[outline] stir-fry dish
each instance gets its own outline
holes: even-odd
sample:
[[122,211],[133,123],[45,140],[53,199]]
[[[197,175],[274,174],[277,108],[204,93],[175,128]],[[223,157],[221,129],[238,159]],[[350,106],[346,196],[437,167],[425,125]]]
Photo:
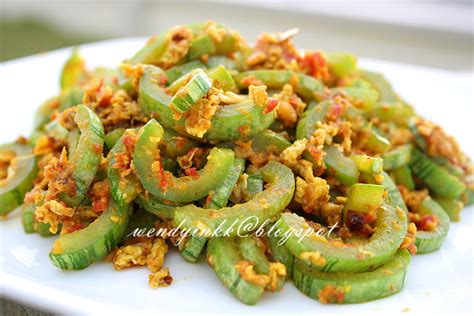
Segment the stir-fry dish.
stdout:
[[262,33],[251,46],[235,31],[215,22],[176,26],[161,35],[151,37],[142,49],[115,68],[89,69],[76,49],[64,66],[60,79],[60,93],[45,101],[37,110],[32,134],[0,147],[0,214],[4,217],[16,208],[21,209],[24,232],[56,237],[49,255],[52,265],[65,270],[83,269],[104,258],[118,270],[145,265],[149,270],[149,285],[154,288],[172,285],[172,267],[164,267],[165,254],[174,246],[188,263],[206,261],[229,292],[244,304],[256,304],[265,292],[281,291],[289,279],[304,294],[323,303],[359,303],[392,295],[402,289],[412,255],[434,252],[442,246],[452,221],[459,221],[461,209],[474,201],[473,165],[454,140],[438,125],[424,119],[394,91],[381,74],[359,68],[355,55],[341,52],[300,51],[291,43],[298,30],[274,34]]

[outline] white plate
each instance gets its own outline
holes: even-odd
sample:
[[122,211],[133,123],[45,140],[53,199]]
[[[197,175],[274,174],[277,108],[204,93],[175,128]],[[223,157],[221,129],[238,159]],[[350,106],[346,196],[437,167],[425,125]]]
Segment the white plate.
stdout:
[[[266,294],[255,307],[244,306],[228,293],[205,263],[187,264],[174,250],[167,256],[165,264],[171,268],[174,282],[169,288],[152,289],[148,287],[146,269],[137,268],[119,272],[114,271],[111,264],[103,262],[97,263],[83,271],[62,271],[52,266],[47,255],[54,238],[42,238],[35,234],[27,235],[23,233],[18,212],[12,213],[8,220],[0,222],[1,249],[0,254],[0,268],[1,294],[43,308],[59,312],[89,313],[142,311],[166,314],[179,312],[206,313],[255,313],[264,314],[287,313],[372,313],[376,314],[399,313],[403,311],[441,313],[472,313],[473,221],[472,208],[462,212],[462,222],[453,224],[447,239],[441,250],[435,253],[413,257],[405,288],[401,293],[388,298],[363,304],[339,306],[335,305],[323,305],[302,295],[288,282],[283,291],[276,294]],[[473,122],[472,74],[457,74],[439,70],[372,60],[362,60],[363,66],[386,74],[403,97],[413,103],[421,113],[446,127],[449,132],[458,138],[463,148],[473,157],[472,135],[474,130]],[[1,143],[13,140],[20,134],[29,135],[33,112],[42,100],[58,92],[59,73],[62,65],[69,54],[70,48],[46,54],[24,58],[1,64],[0,69],[1,103],[0,109]],[[102,42],[83,46],[82,51],[90,66],[104,65],[115,66],[123,59],[132,55],[143,43],[145,39],[127,39]]]

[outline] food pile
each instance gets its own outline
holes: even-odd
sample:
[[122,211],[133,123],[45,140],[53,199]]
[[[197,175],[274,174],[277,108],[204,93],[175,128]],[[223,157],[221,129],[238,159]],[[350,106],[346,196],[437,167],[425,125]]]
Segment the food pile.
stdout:
[[[116,68],[88,68],[77,50],[64,65],[60,81],[61,93],[42,103],[35,116],[34,128],[30,137],[0,146],[0,214],[5,216],[19,206],[25,232],[57,237],[49,254],[52,264],[62,269],[83,269],[105,257],[119,270],[136,266],[148,266],[150,287],[172,285],[172,277],[164,262],[169,247],[176,247],[185,261],[195,263],[205,258],[225,287],[244,304],[256,304],[265,291],[281,291],[288,278],[303,293],[324,303],[355,303],[378,299],[398,292],[402,289],[412,254],[431,252],[441,248],[452,221],[459,221],[462,208],[474,202],[473,166],[456,142],[437,125],[424,119],[396,94],[382,75],[358,67],[356,56],[343,52],[299,51],[291,42],[297,30],[274,34],[262,33],[251,47],[234,29],[211,22],[177,26],[161,35],[150,38],[143,48]],[[186,234],[136,234],[143,231],[169,232],[174,231]]]

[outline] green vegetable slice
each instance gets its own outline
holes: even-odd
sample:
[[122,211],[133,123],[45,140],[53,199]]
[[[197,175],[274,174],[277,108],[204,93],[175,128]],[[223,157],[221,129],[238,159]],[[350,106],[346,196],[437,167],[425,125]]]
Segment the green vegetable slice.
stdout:
[[263,154],[268,153],[272,153],[277,155],[281,153],[285,149],[292,145],[285,137],[280,134],[278,134],[271,130],[266,130],[262,132],[253,136],[250,139],[252,143],[252,148],[254,152]]
[[104,138],[104,142],[109,149],[112,149],[117,142],[122,136],[125,132],[125,129],[123,128],[117,128],[105,134]]
[[130,206],[122,208],[115,203],[113,199],[109,199],[108,207],[95,221],[85,228],[59,237],[55,242],[49,256],[54,265],[64,270],[76,270],[85,268],[94,262],[104,258],[113,250],[120,241],[127,226],[132,210]]
[[359,154],[355,154],[350,156],[350,157],[355,163],[359,171],[365,173],[372,174],[372,175],[381,173],[383,170],[383,166],[384,160],[383,162],[382,158],[369,156],[367,155]]
[[49,123],[45,125],[44,130],[47,135],[55,139],[64,141],[67,139],[69,131],[58,122],[60,121],[54,120]]
[[126,152],[126,148],[123,139],[125,134],[137,132],[133,129],[127,129],[121,137],[110,151],[108,157],[108,164],[107,177],[109,181],[111,195],[117,204],[124,209],[136,198],[141,184],[133,172],[124,177],[121,175],[121,171],[116,166],[118,156]]
[[401,208],[405,213],[408,213],[408,209],[398,188],[395,183],[392,179],[386,172],[382,172],[381,174],[383,178],[382,183],[382,184],[387,192],[389,200],[396,206]]
[[204,205],[206,208],[213,209],[219,209],[227,205],[228,199],[231,194],[234,187],[243,171],[245,167],[245,160],[240,158],[235,158],[233,165],[229,173],[220,187],[210,192],[210,193]]
[[411,190],[415,190],[415,185],[410,167],[408,165],[404,165],[399,167],[392,170],[391,173],[397,185],[404,185],[407,189]]
[[60,193],[59,198],[67,204],[71,206],[77,206],[82,202],[86,195],[88,189],[94,178],[99,166],[102,156],[104,132],[101,121],[93,111],[84,105],[79,105],[74,119],[81,133],[77,146],[69,162],[73,169],[73,178],[75,183],[76,191],[72,196],[66,193]]
[[233,240],[228,238],[211,238],[208,243],[207,250],[207,261],[225,287],[238,299],[242,302],[249,305],[255,305],[263,294],[264,290],[263,286],[258,286],[243,279],[235,266],[240,262],[244,260]]
[[387,151],[391,148],[391,144],[389,140],[383,136],[381,134],[378,130],[373,127],[367,127],[366,126],[365,131],[367,134],[367,140],[364,146],[365,149],[371,152],[382,154]]
[[35,224],[36,220],[35,215],[34,206],[23,204],[21,208],[22,210],[22,225],[25,232],[25,233],[30,234],[36,232]]
[[434,197],[434,199],[443,209],[449,217],[451,221],[457,222],[460,221],[460,214],[464,206],[462,202],[458,200],[439,197]]
[[348,98],[349,101],[356,107],[362,110],[367,113],[370,113],[374,108],[379,97],[378,92],[371,88],[363,87],[359,87],[349,86],[347,87],[339,87],[331,89],[334,93],[341,93]]
[[251,262],[254,266],[255,271],[260,274],[269,274],[269,262],[264,253],[255,240],[252,236],[241,237],[236,239],[237,244],[240,252],[245,260]]
[[412,158],[410,164],[410,166],[414,175],[422,180],[430,190],[439,196],[455,199],[459,197],[465,190],[465,186],[463,182],[455,176],[451,174],[445,169],[439,166],[426,155],[415,148],[412,152]]
[[169,42],[169,38],[164,34],[159,35],[151,37],[147,42],[144,47],[137,52],[129,61],[133,64],[141,63],[144,64],[156,64],[160,62],[160,59],[163,54],[164,53]]
[[379,208],[383,202],[383,198],[385,191],[384,187],[380,185],[358,183],[351,186],[347,195],[347,199],[345,203],[345,210],[348,210],[358,212],[372,212]]
[[414,114],[413,108],[406,104],[402,102],[397,102],[395,103],[386,103],[378,104],[374,109],[374,116],[378,117],[382,121],[395,123],[401,126],[408,126],[410,121]]
[[204,55],[211,55],[215,53],[216,49],[215,45],[212,39],[209,35],[202,35],[198,37],[191,41],[189,50],[188,55],[188,59],[191,60],[199,58]]
[[[238,246],[240,252],[245,261],[249,261],[253,266],[256,273],[264,275],[269,275],[270,271],[270,262],[267,258],[262,248],[258,244],[255,238],[251,236],[246,236],[237,239],[236,242]],[[274,286],[268,285],[265,288],[266,290],[274,292],[279,291],[283,288],[285,281],[285,277],[278,276]]]
[[388,152],[384,153],[382,157],[384,165],[384,170],[388,171],[397,168],[407,165],[410,161],[411,157],[412,146],[411,144],[407,144],[398,147]]
[[[160,67],[163,63],[163,57],[171,40],[172,32],[167,32],[167,33],[155,36],[149,39],[145,46],[136,53],[129,61],[134,64],[138,63],[159,65]],[[209,48],[209,44],[208,39],[201,39],[193,44],[194,55],[203,54],[206,50],[208,54],[217,54],[226,55],[238,50],[239,49],[238,40],[234,32],[222,24],[216,24],[216,28],[219,30],[224,30],[223,38],[218,42],[214,42],[215,49]],[[194,40],[206,35],[204,32],[207,26],[207,22],[199,23],[187,25],[186,26],[193,34]],[[189,57],[189,53],[184,59]]]
[[111,190],[111,199],[109,197],[107,209],[93,222],[83,229],[61,236],[55,242],[49,256],[53,264],[61,269],[70,270],[76,270],[85,268],[94,262],[104,258],[112,251],[121,240],[126,229],[133,210],[130,205],[130,201],[134,200],[139,189],[139,184],[132,174],[123,179],[118,170],[114,168],[116,155],[124,151],[124,145],[121,137],[109,154],[108,177]]
[[[407,217],[403,211],[399,211],[394,207],[386,203],[383,207],[379,208],[377,212],[376,227],[375,231],[367,241],[353,244],[348,244],[334,243],[326,238],[313,235],[303,234],[309,227],[304,218],[292,213],[283,213],[277,226],[285,232],[293,231],[296,232],[301,232],[300,236],[292,235],[286,240],[285,245],[296,258],[300,259],[317,270],[325,272],[363,272],[371,270],[380,266],[387,262],[396,252],[406,235],[407,223]],[[304,253],[310,256],[306,258]],[[321,257],[323,260],[316,260]]]
[[[334,146],[325,147],[326,154],[324,157],[324,161],[326,165],[328,173],[334,176],[345,185],[350,185],[358,183],[359,171],[355,162],[349,158],[344,156],[340,150]],[[327,113],[331,107],[335,104],[333,100],[325,100],[314,106],[310,106],[303,114],[298,122],[296,132],[296,139],[310,139],[317,127],[318,122],[324,122]],[[305,151],[304,157],[310,161],[314,161],[309,152]]]
[[[268,128],[273,122],[275,118],[275,111],[265,112],[263,108],[256,106],[250,99],[243,102],[219,107],[219,108],[211,120],[211,126],[202,139],[212,142],[224,141],[241,139],[245,137],[255,135]],[[154,117],[157,121],[165,127],[173,129],[179,133],[188,136],[185,131],[184,118],[175,121],[173,112],[168,105],[171,101],[171,97],[160,87],[156,83],[159,77],[164,75],[161,69],[156,67],[149,66],[145,69],[145,73],[140,81],[139,103],[143,112],[147,115]]]
[[156,216],[142,209],[138,209],[136,212],[131,215],[128,225],[123,235],[123,239],[125,241],[142,234],[143,232],[145,233],[155,228],[155,223],[159,220]]
[[442,245],[448,233],[450,225],[450,220],[448,216],[440,205],[436,201],[429,197],[426,197],[423,201],[416,213],[422,214],[435,215],[438,219],[438,223],[436,228],[432,231],[427,231],[417,230],[415,244],[417,247],[417,254],[421,254],[428,253],[438,250]]
[[408,269],[411,259],[409,252],[405,250],[399,250],[386,264],[373,271],[368,272],[356,273],[345,272],[339,273],[327,273],[318,271],[308,266],[303,262],[296,261],[293,276],[293,281],[296,287],[303,293],[309,297],[320,301],[324,303],[336,303],[341,304],[360,303],[378,299],[392,295],[401,291],[404,285]]
[[210,68],[215,68],[222,65],[223,66],[227,69],[233,71],[237,70],[237,66],[235,61],[232,59],[228,57],[224,56],[213,56],[208,58],[207,62],[207,66]]
[[179,113],[183,113],[187,111],[200,99],[207,93],[212,86],[212,83],[208,76],[201,69],[197,69],[190,74],[186,84],[177,90],[170,102],[171,109]]
[[50,237],[56,234],[51,233],[49,229],[50,229],[50,225],[46,223],[38,222],[36,220],[35,210],[35,206],[31,205],[24,204],[21,206],[22,214],[22,225],[25,233],[29,234],[37,232],[40,236],[45,237]]
[[[229,236],[234,237],[239,233],[241,234],[249,232],[257,228],[251,225],[243,225],[239,231],[237,227],[251,218],[260,225],[264,225],[266,220],[269,220],[280,213],[289,203],[293,195],[295,187],[294,176],[291,170],[287,167],[275,161],[271,161],[265,167],[261,168],[258,172],[269,185],[266,190],[255,195],[253,199],[245,203],[235,205],[231,207],[225,207],[218,210],[200,208],[194,205],[189,205],[176,208],[175,212],[174,223],[177,225],[181,224],[183,228],[190,229],[196,229],[202,232],[214,231],[218,226],[224,231],[229,230]],[[234,229],[231,228],[235,225]]]
[[332,73],[339,77],[347,76],[353,74],[357,69],[357,58],[355,55],[345,52],[327,52],[323,54],[326,59],[330,69]]
[[72,87],[64,91],[63,90],[59,96],[59,108],[58,106],[59,111],[63,111],[74,106],[81,104],[83,99],[84,91],[82,88],[76,87]]
[[86,75],[85,62],[79,53],[79,51],[76,47],[73,51],[71,55],[64,65],[62,71],[61,75],[60,84],[61,90],[65,90],[78,85],[82,79],[83,80]]
[[399,97],[393,90],[391,85],[384,76],[378,73],[366,70],[359,69],[359,72],[362,78],[369,82],[379,93],[380,97],[379,101],[384,103],[388,102],[396,102],[401,101]]
[[79,142],[80,136],[80,131],[76,128],[68,132],[67,138],[68,148],[68,154],[69,158],[72,158]]
[[335,146],[329,146],[326,150],[326,154],[323,158],[327,168],[327,172],[335,177],[345,185],[352,185],[358,182],[359,175],[359,171],[354,161],[349,158],[344,156],[342,152]]
[[334,103],[330,100],[326,100],[317,104],[317,105],[313,102],[311,103],[300,118],[297,124],[296,133],[296,138],[299,139],[304,139],[302,138],[310,139],[314,132],[317,127],[318,122],[324,122],[326,115],[328,111]]
[[231,74],[223,65],[220,65],[215,68],[213,68],[208,71],[208,75],[211,80],[212,78],[212,83],[214,87],[219,88],[225,91],[236,91],[237,89],[235,82]]
[[163,220],[169,220],[173,219],[175,210],[177,206],[170,202],[166,201],[159,201],[158,199],[146,196],[142,193],[137,196],[135,201],[138,205],[146,211],[154,215]]
[[160,145],[160,150],[168,157],[172,159],[176,159],[178,157],[185,155],[191,149],[200,145],[200,143],[194,140],[187,137],[183,136],[168,128],[164,128],[163,141]]
[[46,100],[39,106],[34,115],[33,130],[36,131],[42,130],[45,124],[46,124],[51,121],[51,116],[54,112],[59,106],[59,98],[57,97],[53,97]]
[[174,82],[179,78],[192,71],[199,68],[202,69],[206,69],[207,67],[203,62],[199,60],[195,60],[184,64],[175,66],[169,69],[165,72],[167,79],[168,84],[172,84]]
[[6,178],[0,179],[0,215],[6,215],[22,204],[25,195],[33,186],[33,181],[37,173],[37,169],[35,156],[32,153],[31,146],[15,143],[0,145],[0,154],[12,155],[13,158],[10,162],[7,170],[7,174]]
[[[210,192],[204,205],[205,208],[219,209],[227,205],[228,200],[233,188],[237,182],[240,175],[242,173],[245,166],[245,160],[236,157],[231,170],[220,187]],[[207,241],[207,238],[200,236],[191,236],[180,249],[180,253],[185,260],[189,262],[196,262],[198,259]]]
[[252,199],[256,196],[255,195],[263,191],[264,189],[264,183],[262,177],[259,175],[255,175],[253,174],[248,176],[247,181],[247,186],[245,192],[247,198]]
[[252,136],[258,134],[269,127],[275,119],[275,111],[273,110],[267,113],[260,107],[254,104],[254,102],[250,100],[246,100],[239,103],[220,107],[214,116],[211,121],[211,127],[204,136],[204,138],[212,142],[232,140],[236,140]]
[[252,77],[264,83],[268,88],[275,89],[281,89],[286,84],[294,82],[294,88],[296,93],[308,100],[312,100],[315,99],[315,94],[323,91],[324,86],[322,82],[315,78],[307,75],[286,70],[252,70],[248,71],[242,72],[234,76],[235,81],[240,89],[247,88],[251,83],[246,83],[245,78]]
[[278,261],[285,265],[287,274],[286,277],[287,279],[291,278],[293,274],[294,258],[293,254],[291,253],[281,240],[280,236],[277,236],[274,232],[270,231],[271,227],[272,227],[273,223],[267,224],[266,230],[267,234],[266,235],[268,242],[271,255],[274,261]]
[[137,175],[144,188],[158,198],[175,202],[189,202],[197,200],[207,195],[208,193],[222,184],[226,176],[230,172],[234,158],[234,154],[232,150],[217,148],[213,148],[210,152],[206,166],[201,170],[197,171],[195,176],[187,176],[179,178],[175,178],[172,174],[164,170],[159,172],[152,167],[159,154],[158,145],[162,138],[163,134],[163,127],[152,118],[140,131],[133,155],[133,159]]

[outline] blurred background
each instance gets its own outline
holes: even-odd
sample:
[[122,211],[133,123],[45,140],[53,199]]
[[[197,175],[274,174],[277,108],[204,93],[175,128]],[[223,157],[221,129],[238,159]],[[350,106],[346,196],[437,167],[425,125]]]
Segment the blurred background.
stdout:
[[472,72],[473,68],[474,42],[473,2],[469,0],[463,1],[446,0],[434,1],[413,0],[395,1],[219,1],[212,2],[198,1],[123,0],[119,1],[103,0],[90,1],[66,0],[59,1],[49,0],[0,0],[0,61],[7,60],[53,49],[88,42],[120,37],[147,36],[162,32],[173,25],[212,19],[217,20],[238,30],[247,38],[252,40],[262,31],[283,31],[296,26],[301,30],[295,41],[299,47],[330,50],[347,50],[362,56],[460,71]]

